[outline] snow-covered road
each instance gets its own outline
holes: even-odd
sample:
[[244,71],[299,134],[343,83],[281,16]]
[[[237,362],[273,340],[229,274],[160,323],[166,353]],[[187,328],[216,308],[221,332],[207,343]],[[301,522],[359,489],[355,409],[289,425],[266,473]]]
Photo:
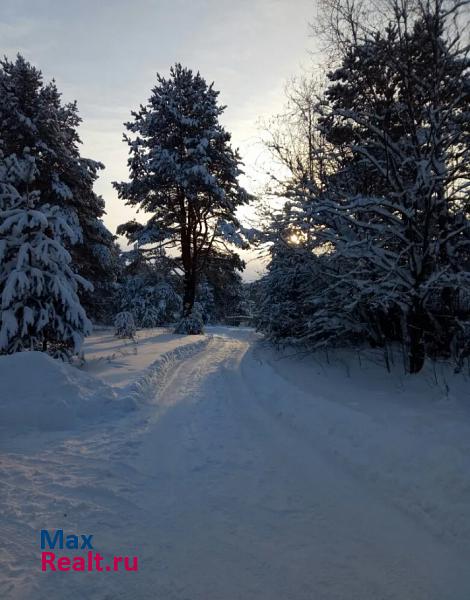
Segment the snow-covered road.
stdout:
[[[363,466],[363,452],[373,451],[380,471],[380,448],[368,445],[361,435],[372,437],[380,425],[386,438],[391,432],[369,415],[315,396],[316,392],[285,377],[259,345],[251,330],[219,330],[204,350],[178,364],[159,392],[158,404],[103,427],[96,426],[72,438],[51,437],[30,455],[19,454],[12,445],[4,464],[4,477],[20,472],[20,484],[9,490],[10,519],[3,520],[6,559],[2,560],[4,590],[1,598],[83,598],[93,600],[135,599],[182,600],[466,600],[470,599],[470,560],[467,538],[460,539],[440,517],[438,503],[422,514],[413,509],[413,489],[406,498],[387,481]],[[40,573],[38,543],[32,551],[29,536],[38,525],[94,535],[95,549],[105,555],[138,555],[139,573]],[[350,423],[352,445],[347,447],[344,423]],[[409,430],[401,423],[405,448]],[[383,469],[391,472],[391,461],[383,462]],[[20,515],[11,508],[14,504],[23,506]],[[334,425],[344,429],[335,434]]]

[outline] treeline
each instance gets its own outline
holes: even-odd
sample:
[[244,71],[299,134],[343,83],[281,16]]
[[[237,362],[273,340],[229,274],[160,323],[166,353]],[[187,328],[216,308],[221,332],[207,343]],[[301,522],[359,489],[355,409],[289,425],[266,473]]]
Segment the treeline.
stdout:
[[0,354],[37,349],[66,359],[79,352],[84,337],[91,331],[91,321],[111,325],[119,312],[131,312],[138,327],[151,327],[176,322],[179,333],[201,333],[204,322],[223,321],[225,316],[237,313],[244,296],[240,272],[245,266],[233,248],[246,244],[244,233],[234,214],[237,207],[249,201],[249,196],[239,184],[240,158],[230,145],[230,135],[218,122],[224,108],[217,104],[218,93],[199,75],[176,64],[168,79],[159,76],[148,103],[132,115],[134,120],[126,125],[128,132],[130,182],[115,183],[120,197],[150,215],[146,225],[133,222],[122,225],[118,231],[128,236],[132,250],[124,252],[117,246],[116,237],[103,224],[105,201],[92,190],[103,164],[80,156],[79,119],[76,103],[64,103],[54,82],[45,83],[40,72],[20,55],[13,62],[5,58],[0,66]]
[[419,372],[426,358],[452,358],[459,367],[470,353],[470,230],[469,226],[470,136],[470,63],[460,26],[468,22],[463,4],[441,0],[404,2],[352,3],[339,0],[323,5],[321,26],[331,46],[333,65],[323,79],[308,77],[291,85],[287,111],[272,126],[267,145],[290,176],[276,179],[276,193],[288,199],[281,210],[270,212],[270,223],[264,236],[271,244],[269,269],[258,291],[262,300],[258,326],[275,343],[293,343],[312,348],[368,344],[382,349],[387,362],[391,346],[402,345],[407,372]]
[[[123,253],[103,223],[104,201],[92,189],[103,164],[80,156],[79,119],[76,103],[64,103],[54,82],[45,83],[40,72],[21,57],[0,62],[0,353],[37,348],[65,358],[77,352],[93,322],[125,324],[126,314],[139,328],[174,323],[177,333],[200,333],[205,322],[220,322],[233,315],[256,311],[258,328],[276,344],[296,344],[308,349],[368,345],[381,349],[388,366],[392,348],[401,347],[407,372],[420,372],[427,357],[451,359],[460,369],[470,355],[470,230],[469,226],[470,138],[470,62],[462,26],[468,23],[467,5],[456,0],[363,0],[323,0],[315,30],[323,41],[330,68],[291,82],[286,111],[269,124],[266,142],[279,167],[272,175],[271,192],[280,202],[269,202],[262,216],[262,231],[245,230],[236,217],[236,210],[253,199],[239,183],[243,164],[220,120],[225,107],[218,104],[218,92],[198,74],[176,63],[167,78],[159,75],[147,102],[132,114],[123,139],[129,148],[129,180],[114,184],[120,199],[146,215],[146,221],[123,223],[116,233],[126,236],[131,249]],[[266,277],[251,286],[243,286],[240,274],[244,267],[235,247],[246,248],[253,239],[269,248],[270,260]]]

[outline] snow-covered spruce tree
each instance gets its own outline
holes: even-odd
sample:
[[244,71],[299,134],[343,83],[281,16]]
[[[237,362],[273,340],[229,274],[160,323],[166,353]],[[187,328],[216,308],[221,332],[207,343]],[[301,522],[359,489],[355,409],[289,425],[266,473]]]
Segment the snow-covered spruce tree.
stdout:
[[340,339],[344,344],[346,337],[356,338],[355,327],[351,327],[351,319],[342,311],[334,318],[332,312],[338,301],[345,303],[345,289],[334,285],[334,275],[338,273],[340,266],[336,258],[325,250],[317,248],[317,237],[313,232],[311,220],[307,218],[311,197],[304,201],[301,194],[297,202],[287,202],[281,211],[272,213],[269,236],[270,242],[270,261],[266,274],[257,284],[254,313],[256,326],[276,345],[296,345],[318,348],[336,343]]
[[63,245],[64,239],[72,243],[77,240],[79,227],[73,212],[67,212],[55,205],[45,203],[34,185],[37,171],[34,158],[26,152],[22,158],[12,155],[0,158],[0,353],[12,353],[25,350],[47,351],[51,355],[65,359],[79,352],[83,339],[92,329],[77,296],[78,286],[87,287],[89,283],[71,270],[71,256]]
[[[311,213],[317,199],[326,189],[328,176],[335,172],[337,162],[331,152],[331,148],[318,125],[319,113],[318,100],[322,92],[319,82],[310,77],[292,80],[286,89],[287,99],[285,110],[270,121],[265,131],[265,144],[278,168],[272,174],[268,192],[273,196],[272,201],[260,208],[259,221],[264,224],[260,240],[269,247],[270,260],[266,275],[253,287],[255,300],[253,308],[256,325],[276,345],[288,344],[320,346],[332,342],[344,328],[339,322],[326,318],[325,311],[327,303],[326,293],[329,281],[326,271],[332,267],[332,261],[327,260],[327,251],[319,243]],[[318,317],[314,329],[312,325],[314,314]],[[319,322],[321,312],[326,330]]]
[[264,332],[268,339],[277,344],[285,343],[294,345],[298,343],[305,344],[307,341],[305,323],[309,318],[308,301],[310,294],[310,288],[314,273],[314,258],[300,247],[280,238],[271,248],[271,259],[266,276],[261,280],[262,292],[262,301],[257,308],[257,327]]
[[[235,316],[239,314],[239,306],[243,298],[243,288],[241,274],[244,268],[245,264],[236,253],[225,253],[212,251],[207,261],[203,279],[198,287],[196,298],[203,308],[203,316],[205,322],[221,323],[226,322],[226,318]],[[229,320],[228,324],[234,324],[234,320]]]
[[158,261],[150,262],[143,259],[139,251],[124,252],[126,263],[124,269],[123,278],[118,292],[120,310],[130,312],[134,317],[137,326],[143,328],[151,328],[175,322],[181,314],[182,302],[181,296],[176,289],[178,283],[175,277],[170,273],[170,261],[164,256],[160,256]]
[[143,328],[149,328],[161,326],[175,321],[181,313],[181,298],[168,282],[163,279],[156,278],[152,281],[139,275],[126,278],[119,292],[120,298],[120,305],[122,309],[126,309],[134,315],[138,327]]
[[[129,161],[130,182],[114,183],[120,197],[151,215],[145,225],[133,221],[120,226],[117,233],[125,233],[130,241],[139,243],[139,249],[150,254],[159,247],[176,249],[177,267],[183,275],[183,321],[177,329],[182,332],[191,315],[198,285],[206,269],[208,259],[212,250],[227,250],[227,244],[244,245],[244,237],[235,213],[237,207],[249,201],[249,196],[237,181],[241,173],[239,154],[230,147],[230,134],[218,123],[224,107],[217,104],[218,93],[198,74],[178,64],[171,68],[169,79],[158,75],[158,81],[147,104],[133,113],[134,121],[125,124],[131,135],[124,136],[131,153]],[[192,319],[190,328],[194,333],[196,320]]]
[[214,291],[212,286],[205,277],[199,282],[196,293],[196,300],[194,305],[201,315],[204,324],[210,323],[215,321],[215,314],[216,312],[214,298]]
[[40,71],[19,55],[13,62],[6,59],[0,61],[0,115],[2,148],[5,155],[15,154],[21,157],[24,147],[29,147],[31,155],[35,158],[36,170],[35,189],[52,204],[69,209],[73,209],[77,216],[80,228],[80,238],[76,244],[65,243],[73,258],[74,269],[93,284],[95,291],[80,290],[79,295],[90,316],[98,320],[105,318],[107,300],[112,292],[112,286],[116,279],[119,252],[112,235],[104,225],[101,219],[104,214],[104,200],[93,191],[93,186],[103,165],[98,162],[81,157],[79,149],[80,141],[77,130],[81,120],[78,114],[76,103],[63,103],[55,82],[45,83]]

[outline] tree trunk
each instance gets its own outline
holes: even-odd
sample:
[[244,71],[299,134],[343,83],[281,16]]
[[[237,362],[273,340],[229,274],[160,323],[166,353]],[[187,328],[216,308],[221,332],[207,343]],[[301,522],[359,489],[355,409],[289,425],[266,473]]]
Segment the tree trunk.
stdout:
[[192,270],[187,273],[185,273],[184,280],[183,309],[183,317],[186,317],[190,315],[192,311],[194,305],[196,293],[196,277],[194,271]]
[[425,360],[425,356],[423,321],[421,314],[418,312],[412,312],[409,317],[407,325],[407,355],[407,369],[410,374],[418,373],[423,368]]

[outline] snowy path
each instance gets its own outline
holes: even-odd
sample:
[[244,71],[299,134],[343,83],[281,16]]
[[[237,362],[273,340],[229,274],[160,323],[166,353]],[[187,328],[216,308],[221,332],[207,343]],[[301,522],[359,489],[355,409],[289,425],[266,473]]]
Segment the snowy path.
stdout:
[[[2,570],[8,574],[2,598],[62,598],[75,596],[93,600],[135,599],[188,600],[468,600],[470,596],[470,558],[462,549],[467,547],[447,536],[439,535],[412,511],[405,511],[379,479],[369,478],[328,443],[329,436],[314,435],[318,426],[325,427],[328,416],[325,404],[314,405],[315,391],[304,392],[274,369],[253,342],[253,334],[244,330],[214,337],[206,349],[180,364],[160,392],[158,405],[103,429],[97,427],[76,438],[50,440],[29,457],[11,451],[3,468],[8,487],[8,472],[22,473],[24,484],[10,488],[6,508],[21,505],[21,514],[11,509],[5,549],[8,556],[22,555],[22,565],[3,559]],[[37,535],[37,523],[73,532],[93,533],[97,550],[106,556],[116,554],[139,555],[140,573],[39,573],[39,547],[28,551],[28,536]],[[335,406],[333,410],[347,417],[348,407]]]

